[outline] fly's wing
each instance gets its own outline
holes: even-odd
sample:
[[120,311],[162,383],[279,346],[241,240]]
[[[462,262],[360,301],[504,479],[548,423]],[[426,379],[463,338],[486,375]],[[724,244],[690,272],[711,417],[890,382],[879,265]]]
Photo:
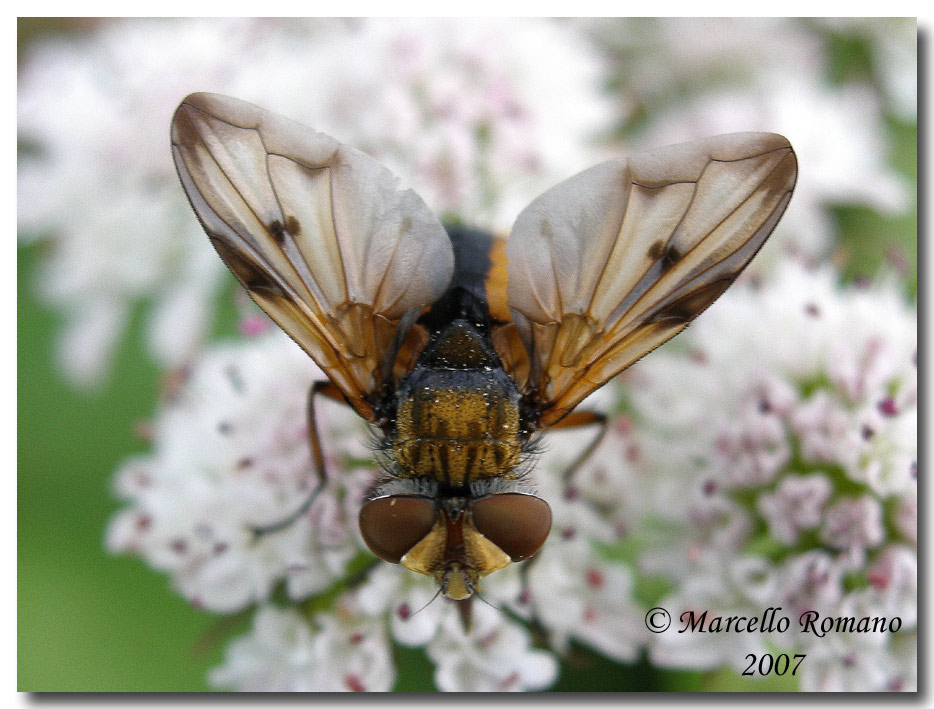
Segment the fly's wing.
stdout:
[[[592,392],[655,347],[677,334],[729,286],[768,238],[788,204],[796,180],[797,160],[787,139],[770,133],[738,133],[672,146],[596,166],[573,177],[540,196],[519,215],[508,242],[508,302],[515,329],[513,340],[521,340],[529,358],[520,379],[524,392],[543,412],[538,426],[552,425]],[[500,351],[516,350],[503,336]]]
[[313,358],[361,415],[372,421],[372,395],[379,390],[391,364],[386,359],[417,314],[445,291],[453,272],[453,251],[445,230],[414,191],[398,189],[396,177],[370,157],[331,138],[242,101],[218,95],[201,93],[188,96],[176,111],[172,125],[172,149],[177,170],[191,204],[215,248],[254,300]]

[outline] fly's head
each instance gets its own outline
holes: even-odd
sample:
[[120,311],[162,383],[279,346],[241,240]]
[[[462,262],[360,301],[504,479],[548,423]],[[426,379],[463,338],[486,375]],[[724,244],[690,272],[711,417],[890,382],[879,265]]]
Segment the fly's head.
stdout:
[[532,494],[521,492],[500,492],[473,497],[469,493],[460,495],[390,494],[370,498],[361,508],[359,522],[362,536],[373,553],[383,560],[400,564],[409,570],[433,577],[446,597],[457,600],[468,598],[480,589],[480,579],[512,563],[528,559],[542,547],[551,527],[551,510],[544,500]]

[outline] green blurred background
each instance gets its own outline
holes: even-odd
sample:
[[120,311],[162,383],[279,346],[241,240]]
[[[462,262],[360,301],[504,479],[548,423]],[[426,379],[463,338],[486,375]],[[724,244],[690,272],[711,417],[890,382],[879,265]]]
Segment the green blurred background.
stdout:
[[[111,491],[112,475],[123,459],[148,447],[134,432],[154,412],[159,398],[160,374],[144,351],[140,316],[122,340],[109,381],[100,389],[84,393],[69,386],[53,366],[54,336],[61,326],[60,316],[37,302],[34,284],[42,246],[20,247],[17,254],[18,558],[17,599],[18,625],[18,689],[24,691],[206,691],[205,671],[219,663],[228,638],[248,628],[247,614],[231,618],[198,611],[173,592],[167,579],[138,560],[108,555],[103,540],[108,520],[119,506]],[[705,673],[661,671],[643,662],[625,668],[584,649],[576,649],[564,664],[556,690],[794,690],[792,678],[744,681],[729,672]],[[836,260],[848,279],[873,276],[896,253],[907,263],[906,296],[913,299],[916,289],[916,215],[890,219],[864,208],[838,208],[835,214],[843,229]],[[421,651],[396,648],[400,690],[431,690],[431,666]],[[916,181],[917,127],[892,120],[888,123],[897,170]],[[19,22],[19,50],[34,37],[51,32],[76,31],[75,23],[51,19]],[[867,48],[853,43],[837,47],[836,63],[841,72],[859,71]],[[223,312],[214,328],[217,334],[234,334],[235,312]]]

